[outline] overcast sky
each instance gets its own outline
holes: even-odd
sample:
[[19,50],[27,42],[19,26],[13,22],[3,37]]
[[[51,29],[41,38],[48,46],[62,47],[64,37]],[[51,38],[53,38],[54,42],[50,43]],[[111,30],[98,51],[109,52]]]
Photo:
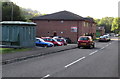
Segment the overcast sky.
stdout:
[[117,17],[118,15],[118,4],[119,0],[10,0],[16,3],[18,5],[25,8],[30,8],[34,10],[38,10],[39,12],[43,14],[46,13],[44,14],[49,14],[65,10],[72,12],[79,15],[83,17],[90,16],[94,18],[97,18],[108,17],[106,16],[111,17]]

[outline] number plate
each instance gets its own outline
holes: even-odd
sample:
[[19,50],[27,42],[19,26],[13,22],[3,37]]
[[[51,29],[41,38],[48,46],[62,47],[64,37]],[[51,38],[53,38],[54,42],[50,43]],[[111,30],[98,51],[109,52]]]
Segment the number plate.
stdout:
[[86,43],[81,43],[81,45],[86,45]]

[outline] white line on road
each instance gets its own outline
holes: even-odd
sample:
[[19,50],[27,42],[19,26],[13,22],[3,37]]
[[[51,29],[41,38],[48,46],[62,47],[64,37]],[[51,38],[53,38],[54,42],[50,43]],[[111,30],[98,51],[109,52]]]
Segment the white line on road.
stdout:
[[50,76],[50,74],[47,75],[40,79],[44,79]]
[[76,63],[85,58],[86,57],[83,57],[79,59],[65,66],[65,68],[66,68]]
[[106,47],[110,45],[109,44],[107,45],[106,46]]
[[113,43],[108,43],[105,47],[109,46],[109,45]]
[[110,43],[108,44],[113,44],[111,43]]
[[104,49],[106,47],[102,47],[100,50]]
[[97,50],[89,54],[90,55],[94,54],[99,51]]

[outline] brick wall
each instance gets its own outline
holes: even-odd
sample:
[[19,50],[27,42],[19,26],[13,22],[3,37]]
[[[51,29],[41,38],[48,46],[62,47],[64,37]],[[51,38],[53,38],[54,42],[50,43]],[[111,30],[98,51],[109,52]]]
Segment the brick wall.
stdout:
[[[83,21],[44,21],[36,20],[33,22],[37,23],[36,32],[37,37],[52,36],[53,36],[53,34],[56,30],[57,35],[60,36],[64,37],[68,37],[73,41],[71,42],[76,42],[79,36],[84,34],[85,33],[89,33],[90,30],[89,26],[87,27],[85,27],[83,23],[85,22]],[[76,26],[77,27],[78,25],[78,32],[71,32],[71,27],[73,27]],[[91,29],[95,29],[96,28],[91,28]]]

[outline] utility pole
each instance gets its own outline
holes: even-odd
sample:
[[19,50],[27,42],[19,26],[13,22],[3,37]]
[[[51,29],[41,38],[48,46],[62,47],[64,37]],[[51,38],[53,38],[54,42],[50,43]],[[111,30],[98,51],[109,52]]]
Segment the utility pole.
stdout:
[[11,11],[10,16],[11,14],[10,20],[13,21],[13,2],[8,2],[8,4],[11,8]]
[[11,3],[11,9],[12,7],[11,16],[11,21],[13,21],[13,3]]

